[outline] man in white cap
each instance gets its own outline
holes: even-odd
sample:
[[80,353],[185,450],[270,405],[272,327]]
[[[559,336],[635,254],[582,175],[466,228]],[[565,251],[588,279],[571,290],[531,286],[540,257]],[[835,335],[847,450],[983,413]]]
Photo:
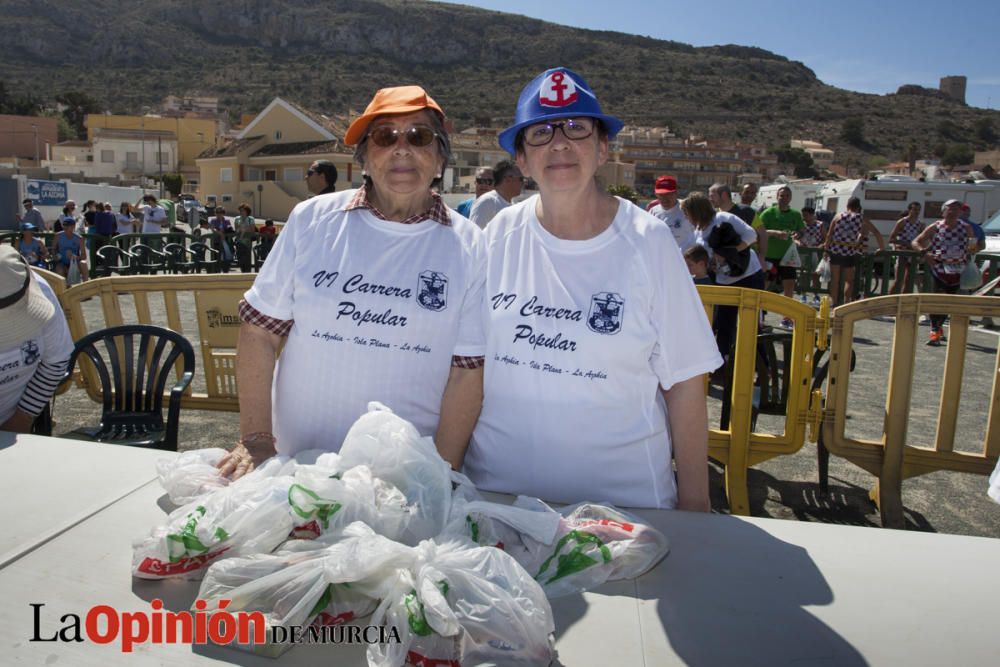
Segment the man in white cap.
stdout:
[[54,393],[66,370],[74,346],[61,306],[46,282],[34,275],[18,252],[11,245],[0,246],[0,430],[27,433]]

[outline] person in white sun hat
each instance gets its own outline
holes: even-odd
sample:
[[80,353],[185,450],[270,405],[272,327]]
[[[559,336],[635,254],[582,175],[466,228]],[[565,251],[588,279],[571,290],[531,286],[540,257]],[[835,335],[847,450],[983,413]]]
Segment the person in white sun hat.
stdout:
[[0,430],[27,433],[54,393],[65,372],[74,346],[62,309],[50,287],[33,273],[19,253],[11,246],[0,246]]

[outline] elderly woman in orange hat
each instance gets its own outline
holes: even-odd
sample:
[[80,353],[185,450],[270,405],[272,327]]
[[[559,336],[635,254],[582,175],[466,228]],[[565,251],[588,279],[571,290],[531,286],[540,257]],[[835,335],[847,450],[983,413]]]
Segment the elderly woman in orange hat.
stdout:
[[237,353],[237,372],[240,396],[240,442],[220,464],[223,473],[239,477],[268,456],[314,449],[338,451],[351,424],[366,411],[368,401],[379,400],[435,440],[446,460],[465,449],[480,408],[484,346],[482,316],[484,251],[480,229],[447,207],[433,188],[440,182],[451,153],[442,108],[419,86],[379,89],[364,113],[350,125],[344,142],[355,147],[355,159],[363,168],[364,183],[359,189],[318,195],[297,205],[240,307],[242,322]]

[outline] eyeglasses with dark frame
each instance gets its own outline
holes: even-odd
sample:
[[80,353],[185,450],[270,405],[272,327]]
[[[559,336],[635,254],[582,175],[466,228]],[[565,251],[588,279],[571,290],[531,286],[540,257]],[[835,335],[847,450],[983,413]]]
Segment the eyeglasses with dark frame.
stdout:
[[474,182],[478,185],[493,185],[494,183],[493,178],[476,178]]
[[417,125],[411,126],[403,130],[387,125],[382,125],[370,130],[368,137],[375,145],[385,148],[394,146],[402,135],[411,147],[425,147],[431,144],[439,135],[428,126]]
[[566,138],[573,141],[578,141],[589,137],[594,133],[595,122],[588,118],[571,118],[560,121],[533,125],[526,128],[523,135],[525,143],[530,146],[537,147],[549,144],[554,138],[556,129],[560,129]]

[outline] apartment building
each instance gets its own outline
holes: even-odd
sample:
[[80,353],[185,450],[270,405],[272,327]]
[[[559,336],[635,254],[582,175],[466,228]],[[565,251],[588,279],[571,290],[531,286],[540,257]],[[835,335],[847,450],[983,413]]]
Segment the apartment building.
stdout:
[[676,177],[680,191],[705,190],[716,182],[726,183],[735,187],[746,163],[738,147],[700,139],[684,139],[676,136],[666,128],[651,128],[627,126],[618,135],[611,148],[616,160],[635,165],[634,186],[642,195],[652,196],[655,179],[662,174],[670,174]]
[[803,150],[812,157],[815,168],[819,169],[828,170],[834,162],[835,152],[831,149],[825,148],[822,143],[810,140],[792,139],[790,142],[790,148],[798,148]]
[[244,126],[232,139],[205,151],[196,159],[200,181],[199,197],[207,206],[220,205],[233,213],[241,202],[250,205],[256,217],[285,220],[294,206],[310,196],[304,178],[309,165],[316,159],[328,159],[336,165],[339,173],[337,190],[357,187],[361,182],[361,172],[353,162],[353,149],[343,145],[338,137],[343,135],[343,128],[338,120],[308,110],[298,105],[280,98],[274,98],[271,103]]

